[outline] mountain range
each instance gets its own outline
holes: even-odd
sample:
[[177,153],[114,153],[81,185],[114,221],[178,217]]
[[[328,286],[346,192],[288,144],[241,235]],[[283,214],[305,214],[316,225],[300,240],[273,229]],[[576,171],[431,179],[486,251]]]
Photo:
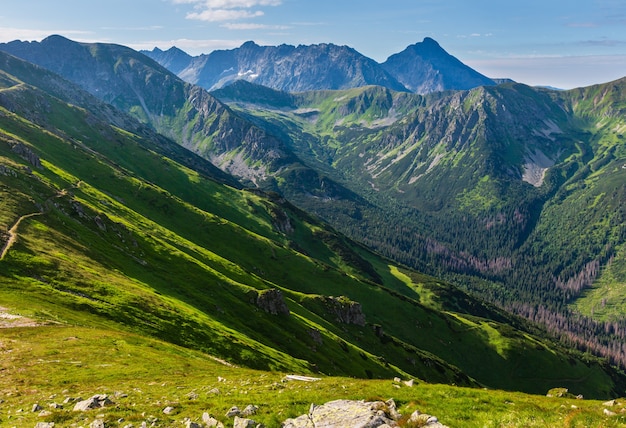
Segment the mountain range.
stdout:
[[260,46],[250,41],[235,49],[214,51],[209,54],[192,57],[174,46],[165,52],[157,48],[150,51],[140,51],[164,66],[184,80],[210,90],[218,89],[238,80],[244,80],[275,89],[290,92],[314,90],[339,90],[371,85],[381,86],[397,91],[408,91],[422,94],[437,91],[468,89],[484,85],[495,85],[494,81],[473,70],[449,54],[433,39],[425,38],[421,43],[417,43],[388,58],[384,63],[380,64],[349,47],[330,44],[300,45]]
[[[513,82],[424,95],[372,85],[346,89],[285,92],[241,80],[211,93],[183,80],[151,58],[120,45],[78,43],[54,35],[39,43],[12,42],[0,48],[48,70],[2,54],[3,200],[7,200],[2,217],[6,229],[24,215],[35,214],[21,240],[0,263],[7,288],[2,298],[14,305],[42,307],[56,319],[137,331],[205,351],[238,364],[267,369],[278,368],[375,377],[406,373],[432,381],[543,392],[556,381],[603,398],[623,391],[623,375],[613,368],[548,341],[531,325],[471,296],[476,295],[541,324],[571,346],[610,357],[616,365],[624,362],[624,326],[619,316],[624,278],[625,220],[623,116],[624,80],[571,91],[537,89]],[[455,282],[471,294],[397,264],[390,259]],[[385,260],[304,212],[314,213],[348,236],[390,258]],[[406,51],[427,51],[433,40]],[[168,66],[182,67],[173,54]],[[361,356],[346,361],[342,352]]]

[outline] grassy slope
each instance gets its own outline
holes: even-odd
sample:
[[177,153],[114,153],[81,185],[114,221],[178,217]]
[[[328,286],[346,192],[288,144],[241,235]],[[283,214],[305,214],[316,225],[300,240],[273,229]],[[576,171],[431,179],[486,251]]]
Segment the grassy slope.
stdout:
[[[164,342],[118,331],[77,327],[45,326],[33,328],[0,329],[0,351],[4,356],[1,362],[0,395],[3,401],[0,411],[0,424],[8,426],[32,426],[41,421],[51,421],[61,426],[86,425],[98,417],[108,424],[116,425],[120,419],[138,426],[144,421],[150,423],[156,420],[157,426],[179,426],[186,417],[198,422],[203,412],[207,412],[227,424],[232,423],[224,415],[231,406],[259,405],[259,412],[253,418],[269,427],[278,426],[284,419],[306,413],[311,403],[319,404],[339,398],[372,400],[394,398],[402,415],[408,415],[417,410],[437,416],[442,423],[452,427],[621,427],[626,421],[625,417],[618,414],[624,405],[608,407],[597,401],[542,397],[519,393],[418,383],[412,388],[386,380],[362,380],[326,376],[316,383],[283,382],[284,373],[261,371],[225,366],[201,353]],[[59,409],[48,408],[51,403],[62,403],[67,397],[84,399],[101,393],[108,394],[114,402],[114,406],[88,412],[73,412],[73,401]],[[51,412],[47,417],[30,411],[35,402]],[[165,415],[162,411],[167,405],[175,408],[174,414]],[[618,416],[603,415],[604,408],[617,412]]]
[[[383,280],[384,287],[363,276],[354,264],[354,249],[340,238],[320,242],[313,238],[325,227],[283,203],[213,182],[141,145],[141,138],[97,121],[85,111],[8,80],[3,93],[19,108],[26,99],[47,104],[46,129],[30,121],[3,108],[0,112],[0,162],[11,173],[0,175],[3,203],[0,218],[7,229],[22,215],[42,212],[20,224],[18,241],[0,263],[0,304],[41,318],[67,324],[126,331],[153,336],[228,359],[234,363],[263,369],[379,377],[408,374],[432,381],[472,385],[466,374],[489,386],[538,392],[564,385],[589,395],[607,397],[615,394],[612,380],[597,364],[569,358],[558,349],[485,319],[435,310],[420,303],[422,295],[433,295],[434,280],[421,276],[409,281],[387,262],[368,253],[364,255]],[[364,327],[338,324],[315,296],[320,295],[344,295],[361,303],[369,324]],[[251,303],[252,292],[272,287],[283,289],[292,315],[280,318],[261,311]],[[18,141],[39,155],[44,168],[27,169],[27,162],[9,148]],[[272,224],[281,212],[288,216],[296,232],[280,234]],[[311,330],[319,330],[323,343],[314,341]],[[374,334],[374,324],[381,325],[385,334]],[[303,248],[307,255],[290,248]]]

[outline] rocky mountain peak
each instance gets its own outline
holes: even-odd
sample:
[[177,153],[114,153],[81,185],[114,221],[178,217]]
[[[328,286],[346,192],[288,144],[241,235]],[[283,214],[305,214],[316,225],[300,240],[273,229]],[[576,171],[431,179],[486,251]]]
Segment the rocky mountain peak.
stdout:
[[425,37],[422,42],[411,45],[401,52],[391,56],[382,64],[383,68],[411,91],[422,94],[447,90],[465,90],[484,85],[495,85],[494,81],[472,69],[444,50],[433,38]]

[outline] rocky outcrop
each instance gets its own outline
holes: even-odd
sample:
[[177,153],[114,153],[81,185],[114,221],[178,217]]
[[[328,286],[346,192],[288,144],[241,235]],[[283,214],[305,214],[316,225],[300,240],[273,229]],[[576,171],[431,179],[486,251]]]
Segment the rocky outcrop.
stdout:
[[324,302],[328,312],[332,315],[335,316],[337,321],[344,324],[352,324],[360,326],[364,326],[366,322],[365,316],[362,310],[361,304],[344,296],[337,297],[329,296],[320,297]]
[[[282,428],[325,428],[340,427],[363,428],[391,428],[400,426],[398,422],[403,416],[397,411],[395,401],[391,399],[384,402],[380,401],[369,402],[363,401],[341,400],[332,401],[320,406],[311,405],[309,413],[283,422]],[[408,420],[408,425],[401,426],[410,426],[436,428],[448,428],[440,423],[436,417],[415,411]]]
[[17,154],[25,160],[34,167],[38,169],[43,169],[40,159],[32,150],[22,143],[18,143],[12,146],[12,151]]
[[255,302],[257,306],[266,312],[275,315],[289,315],[290,313],[289,309],[280,290],[276,289],[268,289],[256,293]]

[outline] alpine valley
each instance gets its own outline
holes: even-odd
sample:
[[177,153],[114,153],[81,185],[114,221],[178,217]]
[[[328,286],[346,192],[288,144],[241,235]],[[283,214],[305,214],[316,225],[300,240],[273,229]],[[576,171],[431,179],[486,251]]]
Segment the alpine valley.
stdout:
[[[394,398],[402,414],[426,410],[452,426],[621,426],[626,417],[598,401],[626,395],[626,319],[626,206],[626,79],[568,91],[534,88],[511,81],[499,84],[464,65],[428,38],[379,64],[348,47],[331,45],[261,47],[250,41],[237,49],[193,57],[179,50],[139,52],[120,45],[80,43],[53,35],[39,42],[0,43],[0,325],[0,411],[0,425],[31,426],[44,420],[63,426],[88,425],[89,419],[60,405],[38,414],[33,403],[107,392],[118,402],[98,416],[105,425],[204,426],[190,420],[208,409],[220,420],[231,406],[252,403],[262,406],[254,419],[270,427],[308,411],[311,403],[339,399]],[[284,373],[298,373],[318,382],[284,382]],[[538,397],[557,386],[559,398]],[[399,426],[422,426],[403,418]]]

